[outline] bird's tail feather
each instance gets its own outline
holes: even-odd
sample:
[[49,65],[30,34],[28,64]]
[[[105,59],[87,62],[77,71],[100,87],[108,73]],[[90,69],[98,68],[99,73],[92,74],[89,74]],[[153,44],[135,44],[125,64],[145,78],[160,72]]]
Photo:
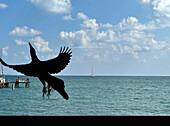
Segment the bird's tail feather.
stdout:
[[2,65],[7,66],[9,65],[7,64],[0,58],[0,63],[1,61]]
[[69,97],[67,93],[65,92],[64,87],[65,89],[64,82],[64,81],[55,77],[50,75],[49,73],[45,78],[45,80],[53,89],[57,90],[60,95],[67,100],[69,99]]

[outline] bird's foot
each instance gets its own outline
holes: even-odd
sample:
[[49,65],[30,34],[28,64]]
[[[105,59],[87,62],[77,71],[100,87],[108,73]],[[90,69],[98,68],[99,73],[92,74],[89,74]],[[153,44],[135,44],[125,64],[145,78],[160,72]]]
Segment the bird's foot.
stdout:
[[50,97],[50,94],[47,94],[49,100]]
[[49,98],[51,94],[50,95],[51,89],[48,89],[48,95],[47,93],[48,98],[49,100]]
[[46,91],[45,93],[44,91],[42,97],[45,98]]
[[45,94],[47,94],[43,92],[43,93],[42,97],[45,98]]

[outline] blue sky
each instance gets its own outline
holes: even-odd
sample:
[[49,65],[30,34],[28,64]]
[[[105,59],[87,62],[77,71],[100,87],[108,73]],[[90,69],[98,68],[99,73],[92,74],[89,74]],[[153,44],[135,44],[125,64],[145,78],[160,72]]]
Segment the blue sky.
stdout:
[[[170,75],[170,20],[170,0],[83,0],[27,0],[0,0],[0,47],[2,50],[3,59],[10,64],[22,64],[29,63],[30,59],[28,41],[30,41],[36,49],[38,57],[42,60],[45,60],[53,58],[58,55],[60,47],[67,46],[72,48],[73,55],[70,64],[58,75],[90,75],[92,66],[94,69],[94,74],[99,75]],[[4,74],[20,74],[10,69],[5,67],[4,68]]]

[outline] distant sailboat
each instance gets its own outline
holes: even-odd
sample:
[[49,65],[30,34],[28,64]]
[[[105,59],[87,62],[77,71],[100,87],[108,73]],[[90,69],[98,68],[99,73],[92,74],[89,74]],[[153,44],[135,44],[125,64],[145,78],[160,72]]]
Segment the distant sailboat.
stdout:
[[93,78],[94,77],[93,70],[93,66],[92,69],[92,73],[90,77]]

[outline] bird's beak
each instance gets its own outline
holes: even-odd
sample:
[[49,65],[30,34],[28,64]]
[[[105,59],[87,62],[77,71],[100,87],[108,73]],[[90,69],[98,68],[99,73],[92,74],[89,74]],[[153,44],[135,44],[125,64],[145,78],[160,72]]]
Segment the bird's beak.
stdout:
[[29,43],[30,48],[33,48],[30,42]]

